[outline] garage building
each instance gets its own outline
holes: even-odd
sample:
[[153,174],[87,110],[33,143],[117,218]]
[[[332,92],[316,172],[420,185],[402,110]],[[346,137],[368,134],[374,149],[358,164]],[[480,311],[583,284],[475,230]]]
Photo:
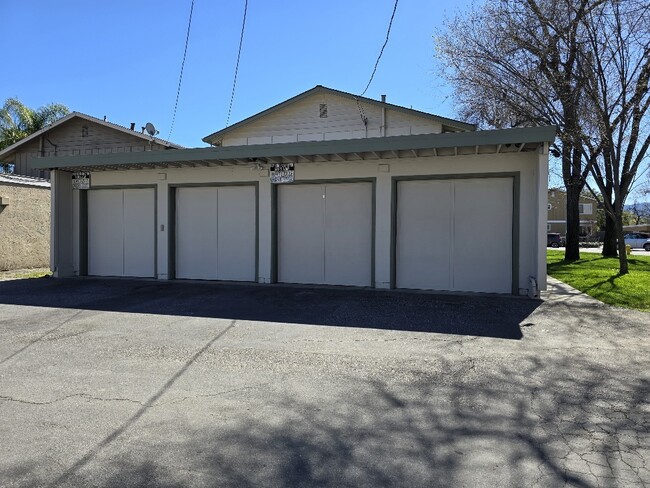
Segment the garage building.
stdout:
[[[468,124],[319,86],[203,139],[214,147],[155,152],[38,158],[33,165],[53,170],[52,264],[55,276],[122,276],[151,278],[311,284],[533,295],[545,287],[548,144],[554,140],[554,127],[477,131]],[[90,173],[89,189],[73,189],[73,174],[81,172]]]

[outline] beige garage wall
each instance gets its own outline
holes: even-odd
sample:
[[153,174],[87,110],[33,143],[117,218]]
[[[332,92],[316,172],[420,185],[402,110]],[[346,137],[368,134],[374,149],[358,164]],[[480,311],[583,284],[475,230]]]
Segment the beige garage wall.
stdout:
[[[545,250],[537,239],[537,226],[546,227],[546,220],[538,222],[537,210],[540,197],[536,182],[541,175],[544,187],[544,199],[543,212],[545,218],[546,176],[540,173],[541,159],[547,157],[532,153],[514,153],[510,154],[483,154],[462,156],[407,158],[354,162],[331,162],[296,164],[296,182],[304,181],[355,178],[373,178],[376,182],[375,263],[375,286],[379,288],[389,288],[391,283],[391,232],[392,178],[397,177],[425,175],[446,175],[451,176],[500,172],[517,172],[520,176],[519,227],[519,280],[520,294],[527,293],[529,276],[536,277],[541,289],[545,289],[545,258],[541,257]],[[259,182],[259,281],[263,283],[271,282],[272,268],[272,209],[271,186],[267,172],[252,165],[232,167],[187,168],[152,170],[92,172],[93,187],[123,185],[157,185],[157,261],[158,279],[168,279],[168,238],[167,234],[169,186],[177,184],[198,184],[226,182]],[[78,246],[74,254],[74,269],[78,273],[79,265]],[[75,218],[72,231],[77,237],[79,229]],[[78,200],[73,193],[73,200],[78,207]],[[483,205],[478,200],[475,205]]]
[[0,183],[0,198],[9,204],[0,206],[0,271],[25,268],[48,267],[50,258],[50,188],[15,185]]

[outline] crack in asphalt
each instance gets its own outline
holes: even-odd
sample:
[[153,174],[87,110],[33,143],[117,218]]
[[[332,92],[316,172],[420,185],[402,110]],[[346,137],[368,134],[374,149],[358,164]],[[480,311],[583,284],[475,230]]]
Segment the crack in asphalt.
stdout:
[[48,336],[70,322],[84,312],[84,310],[78,310],[77,312],[57,326],[51,329],[26,345],[0,361],[0,365],[2,365],[30,347]]
[[[461,409],[448,420],[432,408],[430,431],[438,427],[449,429],[451,439],[463,439],[469,436],[497,438],[504,443],[516,436],[528,445],[517,450],[513,463],[523,462],[524,469],[530,468],[531,486],[580,486],[592,488],[599,486],[650,486],[648,439],[650,419],[647,415],[649,383],[644,377],[648,363],[642,358],[648,347],[639,343],[639,335],[631,327],[615,328],[611,317],[607,322],[611,326],[612,346],[619,348],[635,341],[634,353],[641,357],[630,363],[610,361],[606,346],[592,347],[580,345],[582,338],[590,335],[605,337],[597,328],[587,327],[580,318],[565,342],[540,343],[545,352],[558,351],[562,354],[540,355],[535,334],[551,335],[555,323],[561,325],[561,313],[539,313],[540,327],[530,328],[528,338],[534,340],[520,343],[509,350],[509,355],[524,351],[524,360],[516,364],[503,363],[525,379],[521,383],[513,380],[511,390],[498,383],[483,397],[480,391],[472,397],[458,396],[459,405],[469,404],[474,399],[479,400],[478,409],[490,398],[504,401],[507,408],[512,395],[516,395],[522,404],[514,415],[507,409],[492,418],[496,426],[493,430],[473,424],[484,418],[469,409]],[[209,347],[235,325],[234,321],[214,337],[216,327],[210,330],[212,337],[200,336],[207,344],[193,343],[191,347],[184,343],[174,357],[176,371],[160,377],[164,385],[147,402],[145,393],[135,390],[138,400],[78,392],[48,401],[53,395],[33,395],[34,399],[0,395],[0,401],[29,405],[49,405],[73,399],[57,409],[68,409],[75,405],[98,406],[90,402],[129,402],[138,406],[121,405],[125,420],[116,422],[111,429],[95,438],[96,442],[78,453],[79,458],[61,466],[55,476],[64,472],[52,485],[68,485],[87,469],[93,469],[119,442],[130,440],[142,415],[154,416],[153,406],[181,405],[179,412],[192,408],[194,399],[207,398],[233,394],[233,398],[249,396],[237,392],[272,385],[279,381],[218,391],[213,387],[194,395],[195,384],[186,392],[180,384],[174,385],[193,363],[197,366],[215,356],[222,360],[235,352],[229,341],[221,346]],[[482,337],[446,336],[441,340],[434,340],[438,335],[406,337],[403,341],[426,341],[430,357],[450,361],[447,367],[455,374],[467,373],[479,367],[481,373],[488,371],[501,355],[486,355],[492,343],[479,342],[474,345],[469,342],[483,341]],[[402,412],[409,426],[426,421],[419,418],[419,411],[409,403],[410,397],[396,393],[387,400],[391,419]],[[572,372],[564,374],[558,366],[544,371],[539,365],[558,359],[566,359],[569,366],[577,357],[568,351],[583,355],[582,350],[593,351],[584,367],[584,377]],[[285,342],[329,343],[346,342],[362,343],[383,342],[390,346],[398,339],[390,336],[371,341],[363,339],[339,340],[292,339]],[[77,321],[70,327],[51,333],[75,318],[71,317],[36,340],[51,341],[59,338],[84,321]],[[330,355],[327,349],[318,353],[311,351],[285,351],[292,365],[301,363],[302,354]],[[427,432],[419,439],[426,453],[437,454],[432,436]],[[341,357],[357,368],[367,363],[372,367],[371,358],[350,356],[340,353]],[[394,364],[391,356],[382,372],[395,378],[401,370],[390,367]],[[432,372],[431,378],[423,376],[423,382],[432,385],[430,392],[442,386]],[[429,367],[429,359],[419,359],[422,375]],[[208,365],[215,374],[219,385],[219,362]],[[474,388],[474,373],[463,388]],[[237,354],[247,356],[249,348],[241,347]],[[511,373],[504,367],[498,378]],[[273,363],[272,351],[263,350],[271,358],[268,362]],[[43,342],[30,352],[42,349]],[[572,311],[565,306],[555,310]],[[597,366],[597,374],[588,368]],[[100,408],[111,409],[111,403]],[[224,320],[218,328],[227,326]],[[531,456],[522,453],[530,449]],[[58,408],[49,406],[48,412]],[[171,322],[180,322],[190,317]]]
[[153,406],[163,406],[174,405],[182,403],[187,400],[202,398],[212,398],[222,396],[230,393],[248,390],[255,389],[272,384],[273,383],[267,382],[261,384],[232,389],[210,394],[206,394],[194,395],[186,396],[182,398],[165,402],[159,403]]
[[172,377],[168,379],[158,391],[145,402],[141,406],[137,412],[89,451],[48,486],[52,487],[64,485],[71,477],[95,458],[97,454],[111,444],[144,415],[149,408],[156,404],[156,403],[190,367],[199,357],[228,332],[234,328],[237,321],[233,319],[227,327],[219,332],[191,357]]
[[144,405],[143,402],[126,398],[107,398],[99,397],[83,393],[77,393],[47,401],[33,401],[16,398],[9,396],[0,395],[0,401],[6,401],[24,404],[41,406],[42,405],[49,405],[67,400],[73,398],[81,398],[106,402],[110,401],[136,403],[134,404]]
[[152,408],[178,404],[188,400],[203,398],[209,398],[222,396],[230,393],[247,390],[254,389],[272,384],[268,382],[261,384],[226,390],[209,394],[190,395],[177,399],[164,402],[149,404],[142,401],[119,397],[113,398],[100,397],[84,393],[77,393],[68,395],[48,401],[36,401],[17,398],[10,396],[0,395],[0,401],[12,402],[29,405],[42,406],[50,405],[74,398],[80,398],[90,400],[105,402],[126,402],[140,405],[148,408]]
[[[643,444],[640,436],[642,432],[647,432],[647,421],[638,419],[612,401],[602,399],[602,405],[590,411],[582,409],[580,404],[568,404],[579,409],[576,414],[589,414],[594,417],[588,421],[577,422],[578,428],[585,433],[589,445],[577,450],[576,445],[583,437],[574,432],[567,432],[565,427],[576,426],[576,418],[567,415],[558,404],[553,416],[541,415],[535,405],[540,388],[534,387],[529,394],[529,411],[537,420],[537,426],[545,434],[534,441],[540,444],[547,443],[552,437],[559,440],[567,447],[562,456],[548,456],[562,464],[563,481],[570,484],[586,482],[587,478],[594,481],[595,486],[602,486],[608,481],[621,481],[615,461],[622,463],[636,478],[635,482],[644,487],[649,486],[643,474],[650,472],[647,467],[648,461],[637,450],[642,448]],[[552,473],[544,473],[545,462],[541,462],[536,466],[539,474],[530,486],[536,486],[541,484],[546,477],[552,477]],[[629,432],[633,440],[624,444],[618,437],[624,432]],[[627,461],[625,457],[638,459],[640,466]],[[581,470],[574,462],[579,459],[587,471]],[[602,436],[608,437],[610,442],[606,443]],[[599,455],[603,460],[593,458]],[[578,475],[585,479],[579,480]]]

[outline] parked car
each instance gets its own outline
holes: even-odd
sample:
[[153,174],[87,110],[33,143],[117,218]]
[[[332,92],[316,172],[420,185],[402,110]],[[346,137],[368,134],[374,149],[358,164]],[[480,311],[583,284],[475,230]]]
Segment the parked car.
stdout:
[[560,234],[558,233],[548,233],[547,236],[547,247],[550,247],[557,248],[563,245],[563,240]]
[[627,233],[624,237],[625,244],[630,246],[634,249],[635,248],[641,248],[646,251],[650,252],[650,235],[645,233]]

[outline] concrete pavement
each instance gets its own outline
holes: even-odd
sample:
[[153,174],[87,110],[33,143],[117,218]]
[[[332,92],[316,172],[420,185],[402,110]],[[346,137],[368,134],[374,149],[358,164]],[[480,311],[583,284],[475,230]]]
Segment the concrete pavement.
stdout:
[[504,297],[454,296],[357,290],[109,280],[37,280],[0,282],[0,486],[196,487],[209,486],[580,486],[647,486],[650,482],[650,314],[608,307],[553,280],[543,301]]

